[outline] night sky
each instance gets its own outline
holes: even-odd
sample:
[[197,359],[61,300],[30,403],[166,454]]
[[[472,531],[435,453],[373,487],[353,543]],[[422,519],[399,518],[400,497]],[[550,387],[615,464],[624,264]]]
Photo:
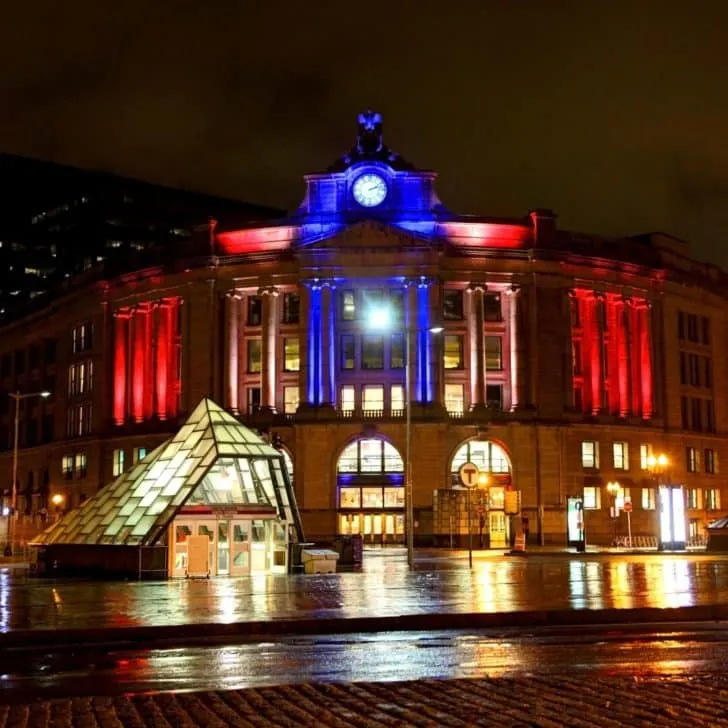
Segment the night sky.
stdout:
[[611,235],[663,230],[691,241],[695,256],[728,266],[727,226],[728,188],[728,5],[723,1],[671,0],[447,0],[352,0],[120,1],[35,2],[5,4],[0,32],[0,150],[294,209],[303,194],[302,173],[321,170],[352,145],[357,111],[370,106],[384,114],[386,143],[418,166],[439,171],[439,193],[446,206],[459,213],[520,216],[536,206],[555,209],[562,227]]

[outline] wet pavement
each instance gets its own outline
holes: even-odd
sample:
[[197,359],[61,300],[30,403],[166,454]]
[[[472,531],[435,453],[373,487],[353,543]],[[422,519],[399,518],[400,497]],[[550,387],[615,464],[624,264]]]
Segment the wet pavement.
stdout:
[[658,554],[553,557],[547,554],[512,557],[490,552],[476,554],[472,572],[467,565],[467,552],[418,553],[415,571],[408,571],[405,550],[366,550],[363,571],[328,575],[285,575],[156,582],[108,582],[57,581],[29,578],[17,569],[0,569],[0,632],[19,630],[105,628],[282,620],[325,617],[337,619],[439,613],[504,612],[537,610],[666,607],[724,604],[728,601],[728,561],[725,557],[705,554],[666,555]]
[[91,685],[95,695],[111,696],[167,691],[247,689],[289,684],[467,678],[519,678],[535,676],[585,677],[591,676],[688,677],[708,673],[725,674],[728,661],[728,631],[709,625],[663,625],[658,630],[616,625],[607,629],[558,629],[516,630],[403,632],[307,637],[288,637],[217,647],[187,647],[176,649],[91,650],[63,650],[41,654],[14,653],[0,671],[0,703],[20,703],[40,699],[72,697],[79,694],[80,686]]

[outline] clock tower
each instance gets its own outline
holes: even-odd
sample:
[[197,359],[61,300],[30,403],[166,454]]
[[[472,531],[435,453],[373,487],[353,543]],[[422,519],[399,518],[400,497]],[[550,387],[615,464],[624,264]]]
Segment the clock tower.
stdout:
[[323,172],[304,176],[307,187],[306,197],[296,213],[305,231],[304,240],[322,237],[333,233],[342,226],[365,220],[375,220],[396,226],[427,236],[434,234],[435,221],[446,213],[434,189],[436,172],[419,170],[385,145],[383,137],[383,120],[381,114],[373,111],[359,113],[357,138],[350,151],[338,159]]

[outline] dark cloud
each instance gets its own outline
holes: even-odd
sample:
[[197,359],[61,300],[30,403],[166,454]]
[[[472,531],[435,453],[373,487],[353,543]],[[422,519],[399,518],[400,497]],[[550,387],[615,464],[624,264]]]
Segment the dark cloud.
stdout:
[[564,227],[614,234],[663,229],[693,241],[695,254],[727,264],[721,215],[728,177],[728,149],[722,142],[728,123],[728,96],[722,92],[728,64],[724,40],[728,9],[720,0],[670,4],[659,0],[574,0],[502,2],[498,0],[371,0],[364,4],[328,0],[300,3],[291,0],[130,1],[113,5],[82,0],[66,3],[40,1],[5,9],[0,38],[0,149],[288,207],[300,202],[302,173],[320,170],[351,145],[357,110],[371,105],[384,113],[387,143],[416,164],[438,170],[441,198],[455,211],[519,216],[535,205],[555,208]]

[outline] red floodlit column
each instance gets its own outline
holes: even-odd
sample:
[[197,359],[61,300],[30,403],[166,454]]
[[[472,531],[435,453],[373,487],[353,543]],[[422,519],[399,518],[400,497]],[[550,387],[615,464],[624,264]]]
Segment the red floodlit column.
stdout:
[[120,425],[124,423],[126,415],[127,371],[127,345],[128,327],[130,314],[127,309],[114,312],[114,360],[113,415],[115,424]]
[[613,295],[608,295],[605,299],[604,303],[606,310],[607,331],[609,339],[606,348],[608,379],[609,386],[608,391],[609,396],[608,405],[611,414],[619,414],[620,410],[619,369],[619,326],[618,303],[617,298]]
[[619,397],[619,416],[626,417],[630,410],[629,363],[629,347],[628,343],[629,337],[628,314],[629,310],[624,299],[622,298],[616,300],[617,318],[617,340],[616,344],[617,356],[617,370]]
[[471,308],[469,319],[470,373],[471,401],[471,407],[480,407],[485,405],[485,387],[486,383],[484,345],[484,284],[474,283],[467,289],[470,295]]
[[170,336],[169,323],[169,302],[164,300],[157,310],[158,321],[157,326],[156,365],[156,396],[155,411],[158,418],[164,421],[167,417],[167,400],[169,373],[169,340]]
[[181,299],[177,297],[169,299],[169,304],[166,309],[168,320],[167,329],[169,333],[168,340],[168,371],[167,404],[166,411],[168,417],[176,417],[179,410],[178,404],[181,387],[179,364],[181,345],[180,315],[181,309]]
[[138,306],[134,311],[132,322],[133,342],[131,383],[132,391],[132,415],[136,423],[143,421],[144,375],[144,363],[145,353],[144,346],[145,342],[144,335],[144,317],[142,312]]
[[631,381],[631,399],[630,410],[633,415],[639,416],[641,409],[641,363],[640,359],[641,341],[641,333],[639,305],[637,300],[631,298],[628,309],[630,316],[630,359]]
[[150,419],[153,415],[153,393],[154,389],[153,374],[153,307],[150,303],[142,306],[144,346],[144,378],[143,413],[144,419]]
[[509,317],[509,342],[510,388],[511,392],[510,405],[511,411],[515,411],[522,403],[519,388],[521,385],[521,378],[519,378],[519,360],[523,354],[519,351],[518,311],[519,305],[519,296],[520,288],[514,285],[507,289],[509,305],[508,309]]
[[592,324],[590,336],[591,380],[591,390],[592,414],[598,414],[602,407],[602,390],[603,386],[602,365],[603,347],[602,338],[603,334],[602,317],[602,297],[594,294],[590,298],[590,305],[592,309],[591,320]]
[[226,299],[227,305],[226,347],[227,365],[227,385],[228,405],[233,413],[237,414],[239,410],[239,319],[240,297],[232,290],[227,295]]
[[653,405],[652,401],[653,395],[652,350],[651,337],[651,313],[649,301],[643,301],[643,305],[639,308],[640,322],[640,355],[641,377],[641,414],[644,419],[651,418],[653,410]]

